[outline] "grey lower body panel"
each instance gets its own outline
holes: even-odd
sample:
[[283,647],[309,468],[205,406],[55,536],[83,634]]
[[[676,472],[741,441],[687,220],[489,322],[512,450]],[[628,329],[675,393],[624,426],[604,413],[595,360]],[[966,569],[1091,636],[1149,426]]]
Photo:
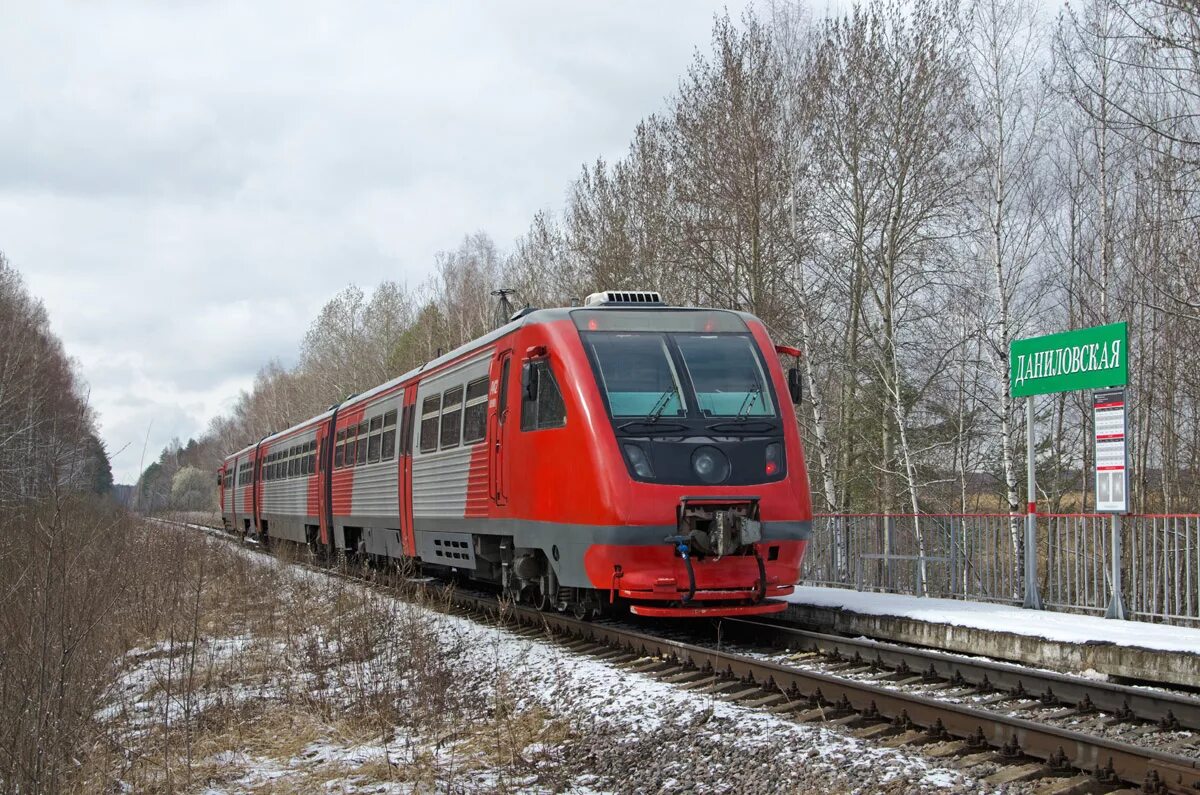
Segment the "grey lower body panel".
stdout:
[[[572,587],[591,587],[584,565],[584,555],[592,545],[645,546],[667,544],[667,538],[677,533],[676,525],[592,525],[511,519],[432,517],[418,517],[414,519],[418,553],[436,536],[448,533],[512,536],[516,548],[533,548],[543,550],[550,562],[561,585]],[[812,535],[812,521],[763,521],[763,541],[807,541]],[[424,562],[435,563],[440,561],[422,556]]]
[[356,516],[337,515],[333,517],[334,529],[334,543],[337,548],[345,549],[346,528],[354,528],[361,531],[359,536],[363,552],[381,557],[398,558],[405,557],[399,525],[399,517],[394,515],[360,515]]
[[300,516],[284,514],[262,514],[262,520],[266,522],[268,537],[282,539],[302,544],[307,542],[306,525],[316,526],[318,522],[317,516]]

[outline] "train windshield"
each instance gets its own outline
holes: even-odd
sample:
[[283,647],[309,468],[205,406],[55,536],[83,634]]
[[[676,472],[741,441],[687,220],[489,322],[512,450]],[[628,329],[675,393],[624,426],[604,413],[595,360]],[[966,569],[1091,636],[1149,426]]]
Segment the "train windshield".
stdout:
[[[642,418],[648,421],[714,418],[776,417],[776,410],[761,356],[744,323],[735,314],[719,312],[679,313],[664,320],[663,313],[636,312],[629,323],[615,322],[613,310],[573,314],[588,316],[576,318],[612,418]],[[719,333],[704,332],[719,329]]]
[[590,335],[588,340],[608,402],[612,417],[676,417],[685,415],[683,392],[676,367],[668,348],[666,339],[660,334],[630,334],[616,332]]
[[674,341],[680,352],[693,385],[699,410],[703,416],[771,416],[775,414],[762,365],[751,337],[742,335],[675,335]]

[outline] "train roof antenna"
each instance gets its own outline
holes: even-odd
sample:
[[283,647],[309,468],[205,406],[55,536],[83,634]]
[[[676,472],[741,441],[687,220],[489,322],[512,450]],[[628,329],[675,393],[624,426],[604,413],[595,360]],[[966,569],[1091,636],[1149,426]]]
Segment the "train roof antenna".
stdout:
[[497,327],[508,323],[514,312],[513,305],[508,296],[515,293],[515,290],[508,288],[500,288],[495,290],[491,291],[491,295],[499,298]]

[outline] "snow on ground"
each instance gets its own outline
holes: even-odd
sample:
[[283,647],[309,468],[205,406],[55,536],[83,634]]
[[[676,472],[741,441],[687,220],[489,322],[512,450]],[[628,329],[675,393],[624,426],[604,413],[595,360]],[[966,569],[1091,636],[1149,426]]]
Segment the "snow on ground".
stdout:
[[1200,654],[1200,629],[1108,619],[1102,617],[1044,611],[1032,611],[1008,605],[947,599],[910,596],[825,587],[797,586],[793,594],[784,599],[790,603],[835,608],[862,614],[888,616],[1037,637],[1068,643],[1106,643],[1164,651]]
[[606,788],[629,791],[632,776],[643,791],[653,792],[692,787],[697,791],[784,791],[811,786],[824,779],[839,788],[873,790],[893,784],[903,790],[940,788],[952,783],[966,784],[960,773],[930,766],[922,757],[880,748],[818,725],[796,723],[778,716],[680,689],[643,675],[633,674],[553,645],[456,617],[439,616],[447,635],[466,640],[520,683],[522,706],[560,710],[591,737],[590,762]]
[[[843,729],[791,720],[631,673],[552,643],[393,599],[361,585],[339,583],[367,603],[388,605],[397,624],[418,619],[430,632],[454,676],[447,693],[460,704],[480,704],[477,730],[459,727],[447,735],[401,724],[369,737],[336,730],[338,710],[354,706],[346,694],[361,693],[383,679],[409,676],[392,657],[298,671],[283,641],[238,635],[205,641],[205,651],[232,662],[249,653],[281,662],[241,682],[228,661],[217,688],[198,697],[191,709],[246,707],[248,701],[270,704],[260,722],[297,735],[288,751],[266,752],[248,740],[208,749],[197,767],[211,770],[203,791],[210,794],[268,791],[382,792],[571,792],[580,795],[611,792],[683,792],[708,793],[981,791],[984,785],[961,772],[941,767],[916,753],[858,740]],[[129,653],[129,668],[115,687],[133,707],[102,714],[132,720],[135,735],[162,718],[164,667],[181,652],[176,648],[141,648]],[[295,693],[305,694],[302,702],[334,706],[331,719],[296,718]],[[283,567],[294,582],[310,585],[328,579],[296,567]],[[317,631],[311,638],[292,645],[318,644],[329,654],[334,641]],[[178,717],[179,704],[170,704],[165,711]],[[532,715],[533,730],[519,731]],[[388,694],[406,690],[403,682]],[[270,566],[260,555],[245,553]]]

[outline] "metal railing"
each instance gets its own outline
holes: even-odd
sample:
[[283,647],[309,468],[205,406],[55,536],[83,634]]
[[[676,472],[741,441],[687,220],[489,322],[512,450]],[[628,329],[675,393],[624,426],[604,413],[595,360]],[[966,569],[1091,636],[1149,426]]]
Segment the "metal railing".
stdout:
[[[1025,596],[1023,534],[1024,514],[838,514],[814,516],[814,536],[808,547],[802,583],[907,594],[1020,604]],[[1200,515],[1162,515],[1050,514],[1037,516],[1036,555],[1037,582],[1033,584],[1048,608],[1182,624],[1200,624]]]

